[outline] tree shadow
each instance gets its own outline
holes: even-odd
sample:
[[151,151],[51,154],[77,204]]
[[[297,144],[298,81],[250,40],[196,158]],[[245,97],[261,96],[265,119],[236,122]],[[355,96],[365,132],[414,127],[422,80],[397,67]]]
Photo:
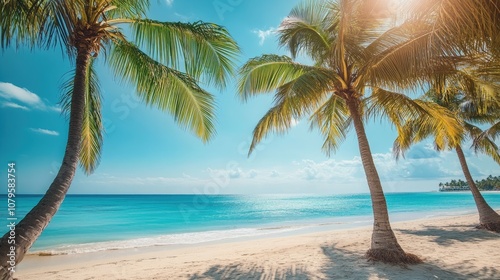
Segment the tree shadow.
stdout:
[[209,279],[218,280],[234,280],[258,280],[263,279],[288,280],[302,280],[313,279],[306,271],[304,267],[294,267],[271,269],[267,269],[264,267],[256,265],[249,266],[248,264],[232,264],[227,266],[217,265],[212,266],[206,271],[200,274],[193,275],[188,279],[193,280]]
[[[327,242],[320,246],[321,252],[325,257],[318,258],[316,264],[318,264],[315,269],[309,270],[304,258],[304,263],[297,265],[297,262],[291,261],[287,262],[287,256],[283,255],[280,265],[267,264],[259,261],[253,261],[237,263],[226,265],[217,264],[210,267],[206,271],[190,275],[189,280],[206,279],[221,280],[230,279],[245,280],[252,279],[261,280],[268,279],[281,280],[294,279],[298,280],[307,279],[357,279],[361,280],[376,279],[398,280],[403,279],[421,280],[436,279],[455,279],[459,280],[476,279],[500,279],[500,268],[493,266],[486,266],[480,267],[466,259],[451,263],[445,263],[441,260],[424,259],[424,263],[416,265],[401,266],[369,261],[365,258],[364,252],[356,251],[348,246],[340,247],[335,243]],[[403,234],[416,235],[430,237],[430,241],[445,246],[450,246],[455,242],[472,242],[498,239],[500,235],[483,230],[478,230],[468,226],[438,227],[429,226],[421,230],[398,230]],[[427,256],[432,256],[432,252],[426,252]]]
[[492,232],[485,230],[479,230],[474,228],[474,226],[460,226],[466,228],[465,230],[457,230],[458,226],[450,226],[450,230],[446,229],[447,227],[440,226],[438,227],[432,226],[428,226],[421,230],[397,230],[403,234],[408,234],[420,236],[424,236],[433,237],[432,241],[442,246],[451,246],[455,242],[464,242],[479,241],[499,239],[500,234]]
[[474,267],[465,263],[457,264],[446,269],[431,262],[416,265],[406,266],[400,266],[382,263],[378,263],[369,262],[363,255],[347,250],[339,248],[335,248],[335,244],[331,246],[321,246],[323,253],[328,257],[328,261],[323,268],[323,272],[327,279],[357,279],[361,280],[370,279],[384,279],[391,280],[410,279],[414,280],[443,279],[454,279],[458,280],[475,279],[500,279],[500,270],[494,267],[484,267],[476,271]]
[[319,272],[309,272],[305,266],[300,267],[293,265],[286,267],[277,267],[245,263],[225,265],[215,265],[211,267],[204,272],[194,274],[189,277],[190,280],[200,280],[204,279],[223,280],[272,280],[285,280],[292,279],[296,280],[317,279],[354,279],[358,280],[379,279],[393,280],[408,279],[417,280],[440,279],[469,280],[467,279],[500,279],[500,269],[493,267],[483,267],[479,269],[465,261],[444,267],[431,261],[422,264],[407,266],[401,266],[382,263],[376,263],[368,261],[361,252],[355,252],[338,247],[334,244],[321,246],[321,251],[326,257],[326,262],[323,262]]

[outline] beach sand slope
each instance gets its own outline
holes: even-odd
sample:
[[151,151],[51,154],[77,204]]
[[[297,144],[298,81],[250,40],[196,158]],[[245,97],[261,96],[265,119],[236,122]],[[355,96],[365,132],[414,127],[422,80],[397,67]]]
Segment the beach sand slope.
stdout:
[[500,234],[475,229],[478,219],[477,214],[455,217],[436,218],[394,223],[393,228],[402,247],[407,251],[418,255],[425,260],[423,264],[406,267],[377,263],[369,263],[363,255],[370,246],[371,227],[332,231],[324,231],[300,235],[233,242],[229,241],[212,244],[185,246],[175,249],[163,247],[148,248],[100,253],[62,256],[28,256],[15,276],[20,280],[97,279],[283,279],[457,279],[500,279]]

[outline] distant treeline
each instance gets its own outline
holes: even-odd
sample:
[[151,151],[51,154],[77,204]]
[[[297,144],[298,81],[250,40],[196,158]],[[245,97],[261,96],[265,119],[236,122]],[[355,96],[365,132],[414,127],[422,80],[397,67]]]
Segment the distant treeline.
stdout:
[[[500,176],[493,176],[491,175],[486,178],[481,180],[476,180],[475,183],[479,190],[484,191],[489,191],[493,190],[496,191],[500,191]],[[460,179],[456,180],[454,179],[449,182],[439,183],[439,191],[452,191],[469,190],[468,183]]]

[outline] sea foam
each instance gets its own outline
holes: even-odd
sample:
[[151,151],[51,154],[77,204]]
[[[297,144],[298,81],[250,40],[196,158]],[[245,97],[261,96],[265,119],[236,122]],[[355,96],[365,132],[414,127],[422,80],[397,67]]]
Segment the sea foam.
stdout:
[[181,245],[197,244],[202,243],[218,241],[229,239],[255,237],[267,235],[277,234],[294,231],[306,228],[308,226],[282,226],[284,227],[256,228],[243,228],[227,230],[220,230],[161,235],[153,237],[131,239],[129,240],[122,240],[64,245],[55,247],[48,250],[37,250],[29,253],[32,255],[47,256],[98,252],[102,251],[128,249],[156,246]]

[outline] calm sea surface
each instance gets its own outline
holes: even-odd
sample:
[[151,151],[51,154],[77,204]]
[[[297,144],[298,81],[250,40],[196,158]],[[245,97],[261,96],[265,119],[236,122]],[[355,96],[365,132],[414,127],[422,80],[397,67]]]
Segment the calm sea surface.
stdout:
[[[53,254],[63,254],[160,245],[181,244],[189,244],[233,238],[253,237],[262,235],[286,233],[304,229],[325,226],[331,229],[371,224],[371,202],[368,194],[322,196],[316,195],[218,195],[214,196],[196,195],[69,195],[52,221],[30,251],[36,253],[41,251]],[[413,219],[424,217],[471,213],[476,213],[474,202],[470,192],[448,193],[391,193],[386,195],[392,221]],[[25,196],[17,196],[17,217],[21,218],[38,202],[40,196]],[[485,198],[493,208],[500,209],[500,193],[484,193]],[[1,209],[0,218],[6,222],[6,209]],[[1,200],[6,202],[6,196],[0,196]]]

